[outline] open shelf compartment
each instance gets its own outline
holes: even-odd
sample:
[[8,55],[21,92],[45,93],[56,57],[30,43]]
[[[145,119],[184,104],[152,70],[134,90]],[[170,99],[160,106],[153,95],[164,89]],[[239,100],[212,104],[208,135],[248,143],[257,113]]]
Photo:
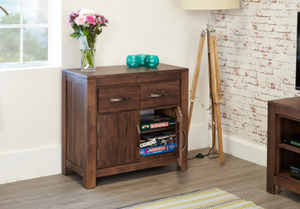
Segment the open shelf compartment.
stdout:
[[177,133],[178,127],[178,114],[176,114],[177,108],[166,108],[164,109],[157,109],[142,111],[140,113],[140,119],[141,117],[140,126],[140,154],[141,158],[148,157],[155,155],[159,155],[166,154],[171,152],[175,152],[178,141]]
[[[300,134],[300,121],[296,119],[291,118],[279,115],[279,136],[280,136],[278,144],[279,142],[279,144],[283,143],[283,142],[282,138],[285,136],[291,136],[295,135]],[[284,147],[288,149],[290,148],[288,147]]]
[[[299,149],[299,148],[288,145],[289,146],[285,146],[287,144],[281,144],[285,147],[279,149],[280,155],[281,156],[280,160],[279,171],[277,176],[275,176],[275,184],[277,181],[277,184],[284,187],[284,183],[281,182],[283,182],[292,184],[300,186],[300,180],[292,177],[290,175],[290,166],[292,166],[300,164],[300,154],[297,150],[297,152],[291,151],[295,149]],[[287,150],[290,149],[292,150]]]

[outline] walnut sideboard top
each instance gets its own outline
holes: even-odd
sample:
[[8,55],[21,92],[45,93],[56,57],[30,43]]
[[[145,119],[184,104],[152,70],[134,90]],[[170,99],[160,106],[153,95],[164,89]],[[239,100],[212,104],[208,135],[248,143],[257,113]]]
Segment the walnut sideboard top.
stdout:
[[116,75],[121,74],[134,74],[138,75],[150,73],[152,74],[163,73],[167,71],[175,71],[177,72],[188,71],[188,68],[184,68],[165,64],[160,64],[155,68],[148,68],[140,66],[141,67],[135,68],[130,68],[126,65],[112,66],[102,67],[98,67],[96,68],[96,72],[93,73],[81,72],[81,69],[71,69],[63,70],[63,72],[70,74],[71,74],[87,79],[95,79],[103,77]]

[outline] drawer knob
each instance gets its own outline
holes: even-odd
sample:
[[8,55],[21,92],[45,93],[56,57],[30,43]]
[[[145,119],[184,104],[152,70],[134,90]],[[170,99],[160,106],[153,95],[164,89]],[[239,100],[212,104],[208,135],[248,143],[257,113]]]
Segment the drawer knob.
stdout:
[[131,99],[129,98],[131,97],[127,97],[125,98],[112,98],[111,97],[110,102],[119,102],[127,100]]
[[168,96],[168,92],[161,94],[151,94],[152,99],[153,98],[160,97]]

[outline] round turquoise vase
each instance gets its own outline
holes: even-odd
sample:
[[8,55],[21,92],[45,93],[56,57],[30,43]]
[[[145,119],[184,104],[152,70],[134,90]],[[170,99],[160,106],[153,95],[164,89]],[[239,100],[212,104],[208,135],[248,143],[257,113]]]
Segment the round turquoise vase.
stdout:
[[147,57],[146,55],[145,63],[146,67],[151,68],[155,68],[157,67],[159,63],[159,59],[158,56],[154,55],[148,55]]
[[128,55],[126,60],[126,64],[131,68],[135,68],[140,66],[140,58],[136,55]]
[[140,58],[140,65],[143,66],[145,65],[145,59],[147,55],[148,54],[140,54],[136,55]]

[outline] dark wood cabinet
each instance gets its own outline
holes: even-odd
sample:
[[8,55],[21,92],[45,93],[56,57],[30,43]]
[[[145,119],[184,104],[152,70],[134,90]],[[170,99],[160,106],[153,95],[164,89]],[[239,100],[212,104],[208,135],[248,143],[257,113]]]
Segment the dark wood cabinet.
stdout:
[[[131,68],[124,66],[98,67],[95,73],[85,73],[77,69],[63,70],[62,81],[62,173],[68,175],[75,172],[83,177],[83,187],[88,188],[96,187],[96,177],[100,177],[110,175],[142,169],[176,163],[179,171],[188,169],[187,158],[187,146],[188,140],[184,132],[187,128],[188,100],[188,69],[164,64],[160,64],[157,68],[152,69],[143,67]],[[142,111],[151,111],[164,114],[176,118],[176,126],[158,130],[171,130],[175,131],[176,146],[175,151],[167,153],[148,156],[140,156],[140,140],[141,134],[149,131],[140,132],[140,116]]]
[[282,136],[291,136],[296,134],[300,134],[300,97],[294,97],[296,98],[291,98],[269,101],[268,104],[268,133],[267,156],[267,191],[270,193],[275,194],[280,192],[280,186],[300,194],[300,180],[290,177],[290,166],[300,164],[300,148],[282,142]]

